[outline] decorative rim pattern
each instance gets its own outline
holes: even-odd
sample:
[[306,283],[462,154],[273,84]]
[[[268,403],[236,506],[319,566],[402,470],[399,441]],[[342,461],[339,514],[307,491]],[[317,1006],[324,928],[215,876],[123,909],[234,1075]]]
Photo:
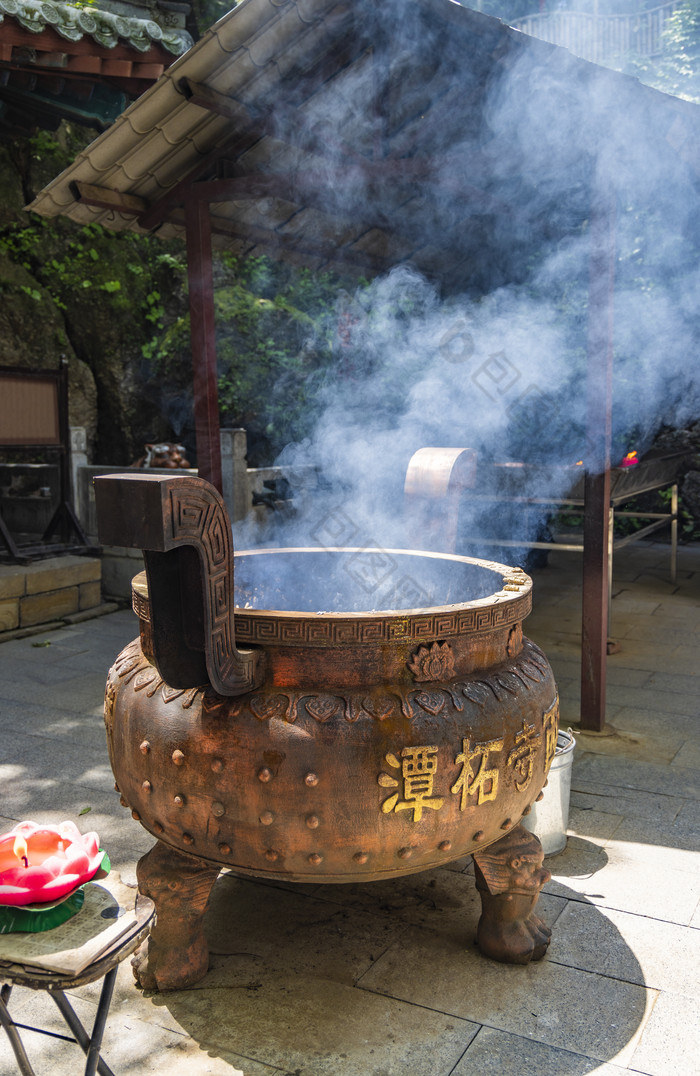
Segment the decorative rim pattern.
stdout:
[[[311,613],[235,608],[235,634],[237,643],[245,645],[321,646],[338,645],[370,645],[386,642],[434,641],[467,634],[477,634],[508,627],[525,619],[532,609],[532,580],[523,570],[493,562],[455,555],[406,550],[385,550],[390,554],[406,554],[480,566],[494,571],[504,579],[502,589],[487,597],[463,603],[390,613]],[[132,607],[141,620],[150,622],[150,607],[145,584],[132,586]],[[322,549],[268,549],[238,552],[235,557],[304,552],[363,552],[347,547]]]

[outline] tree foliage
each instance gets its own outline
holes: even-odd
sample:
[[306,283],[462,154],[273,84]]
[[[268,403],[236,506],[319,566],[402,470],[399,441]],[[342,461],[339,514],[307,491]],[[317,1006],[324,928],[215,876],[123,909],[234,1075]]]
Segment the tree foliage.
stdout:
[[664,36],[664,52],[656,70],[656,83],[659,88],[683,98],[700,103],[700,0],[685,0],[670,18]]

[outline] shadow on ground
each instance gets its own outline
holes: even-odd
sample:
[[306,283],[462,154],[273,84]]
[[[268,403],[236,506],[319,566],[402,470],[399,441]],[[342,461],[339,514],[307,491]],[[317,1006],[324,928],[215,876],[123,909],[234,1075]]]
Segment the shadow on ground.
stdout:
[[[496,1062],[492,1051],[509,1045],[521,1058],[544,1042],[562,1053],[562,1072],[582,1075],[632,1049],[646,1009],[642,969],[612,923],[591,904],[558,881],[556,893],[542,894],[539,911],[555,928],[550,952],[542,962],[523,967],[501,965],[481,957],[473,942],[480,907],[472,876],[464,871],[443,869],[390,882],[314,887],[277,886],[226,874],[216,882],[206,920],[212,956],[209,974],[193,989],[151,998],[162,1019],[173,1018],[210,1056],[244,1058],[302,1076],[422,1076],[445,1070],[464,1076]],[[586,927],[615,957],[625,976],[614,981],[569,962],[557,939],[572,906],[586,912]],[[502,1032],[499,1043],[489,1032]]]

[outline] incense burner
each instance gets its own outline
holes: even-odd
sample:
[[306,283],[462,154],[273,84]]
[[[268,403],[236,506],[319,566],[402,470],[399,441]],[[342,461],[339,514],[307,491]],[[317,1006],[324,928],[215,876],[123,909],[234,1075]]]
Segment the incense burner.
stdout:
[[253,876],[304,882],[372,881],[432,868],[471,852],[484,909],[476,941],[487,956],[523,963],[544,955],[550,934],[532,910],[547,877],[538,840],[518,824],[540,794],[556,748],[558,709],[553,675],[544,654],[522,635],[522,621],[531,608],[531,579],[521,570],[460,556],[406,550],[268,549],[233,554],[230,528],[223,501],[212,487],[198,478],[132,475],[103,477],[96,482],[101,541],[143,548],[147,571],[135,579],[133,594],[141,632],[110,668],[104,704],[109,753],[122,802],[158,842],[139,864],[139,888],[155,900],[159,918],[137,972],[144,985],[170,990],[195,983],[208,968],[201,922],[211,886],[222,866]]

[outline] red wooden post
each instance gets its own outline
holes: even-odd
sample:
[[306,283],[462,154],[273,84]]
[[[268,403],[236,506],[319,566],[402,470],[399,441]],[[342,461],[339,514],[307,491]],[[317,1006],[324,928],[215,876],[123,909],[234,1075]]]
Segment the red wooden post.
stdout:
[[222,492],[222,472],[219,433],[219,419],[211,236],[211,229],[208,202],[195,198],[188,198],[186,202],[186,229],[193,371],[194,410],[198,469],[200,475]]
[[612,423],[613,312],[615,249],[615,217],[614,194],[597,190],[591,216],[591,239],[588,328],[587,409],[587,438],[584,525],[581,695],[580,727],[590,731],[602,731],[605,725],[609,579],[609,547],[612,540],[610,510],[610,455]]

